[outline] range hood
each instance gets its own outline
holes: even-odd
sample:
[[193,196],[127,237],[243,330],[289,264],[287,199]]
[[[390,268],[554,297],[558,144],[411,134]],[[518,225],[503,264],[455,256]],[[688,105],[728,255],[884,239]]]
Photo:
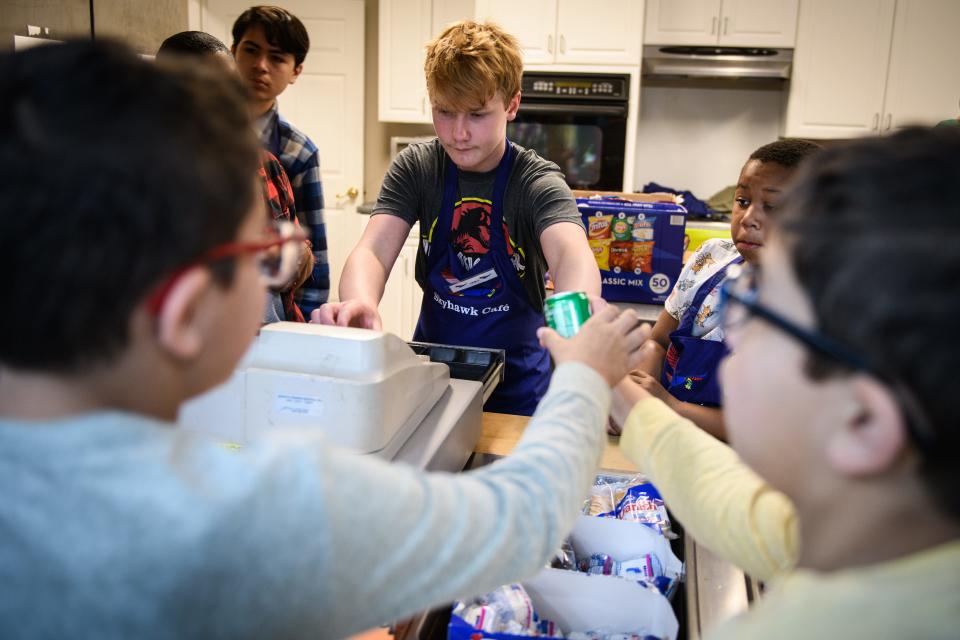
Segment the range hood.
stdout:
[[783,80],[789,78],[793,55],[793,49],[709,46],[670,46],[648,45],[643,47],[642,72],[644,76],[667,77],[731,78],[743,78]]

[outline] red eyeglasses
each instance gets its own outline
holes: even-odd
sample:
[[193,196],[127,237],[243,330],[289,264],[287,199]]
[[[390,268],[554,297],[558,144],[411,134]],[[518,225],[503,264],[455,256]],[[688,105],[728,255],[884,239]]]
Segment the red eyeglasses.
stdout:
[[305,248],[304,241],[306,237],[302,230],[291,221],[275,221],[268,226],[265,234],[267,238],[260,242],[232,242],[214,246],[196,259],[182,266],[173,272],[154,289],[147,299],[147,310],[154,315],[158,315],[175,282],[192,268],[231,257],[247,254],[255,254],[259,262],[261,278],[264,285],[275,290],[289,284],[296,272]]

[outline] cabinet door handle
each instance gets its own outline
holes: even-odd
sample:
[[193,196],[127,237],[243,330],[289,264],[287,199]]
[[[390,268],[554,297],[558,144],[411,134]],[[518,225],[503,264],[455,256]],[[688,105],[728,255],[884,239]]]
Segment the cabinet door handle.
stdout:
[[872,131],[876,131],[878,129],[879,121],[879,113],[875,111],[873,118],[871,129]]
[[715,15],[712,19],[710,34],[710,35],[714,35],[716,34],[717,26],[717,21],[718,19]]
[[566,49],[565,44],[565,37],[562,33],[559,37],[559,50],[561,54],[564,54]]
[[886,116],[886,122],[884,130],[886,131],[890,131],[892,124],[892,113],[887,113]]
[[728,31],[729,19],[728,17],[724,17],[723,28],[723,35],[727,35]]
[[552,35],[548,35],[548,39],[547,48],[548,53],[553,54],[553,37]]

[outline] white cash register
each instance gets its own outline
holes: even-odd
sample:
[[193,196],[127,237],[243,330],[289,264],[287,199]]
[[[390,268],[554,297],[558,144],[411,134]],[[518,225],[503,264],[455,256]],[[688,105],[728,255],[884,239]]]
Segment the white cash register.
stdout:
[[[456,364],[431,361],[433,353],[454,352],[463,348],[407,343],[392,334],[360,329],[310,324],[282,322],[264,326],[228,382],[184,404],[177,422],[184,429],[205,433],[225,442],[249,444],[271,429],[320,430],[329,442],[365,454],[373,454],[388,459],[404,459],[424,468],[443,468],[465,463],[479,434],[482,403],[497,382],[451,379],[450,369]],[[467,361],[477,358],[476,350],[471,350]],[[503,359],[492,368],[499,374]]]

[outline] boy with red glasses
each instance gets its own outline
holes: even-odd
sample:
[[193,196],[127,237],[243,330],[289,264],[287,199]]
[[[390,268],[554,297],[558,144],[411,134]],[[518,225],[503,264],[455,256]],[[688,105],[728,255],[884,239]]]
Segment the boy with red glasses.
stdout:
[[239,81],[202,64],[162,69],[122,48],[100,41],[57,45],[0,56],[0,279],[0,294],[11,313],[0,314],[0,571],[8,586],[0,597],[0,637],[297,637],[338,638],[470,593],[479,593],[535,573],[549,559],[576,518],[603,448],[610,389],[634,364],[643,338],[634,313],[609,307],[596,314],[572,340],[542,328],[541,338],[557,363],[551,386],[513,455],[497,464],[464,475],[433,474],[328,447],[319,437],[269,437],[236,453],[173,427],[180,403],[227,379],[257,331],[263,312],[266,278],[281,276],[297,236],[265,236],[263,204],[254,175],[259,154]]
[[960,625],[960,431],[952,389],[960,345],[955,335],[959,306],[960,253],[955,246],[960,236],[960,130],[906,130],[892,136],[849,142],[821,152],[816,161],[801,168],[779,211],[774,212],[759,265],[724,285],[723,317],[733,352],[720,367],[730,448],[681,418],[628,379],[615,392],[614,418],[625,425],[620,446],[650,477],[690,536],[769,584],[768,592],[748,613],[704,634],[706,638],[956,638]]

